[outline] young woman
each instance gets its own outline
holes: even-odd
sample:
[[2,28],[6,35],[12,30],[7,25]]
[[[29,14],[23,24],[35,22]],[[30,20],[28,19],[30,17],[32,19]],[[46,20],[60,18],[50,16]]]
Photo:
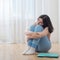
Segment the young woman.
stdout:
[[45,15],[40,15],[42,16],[39,16],[37,21],[30,27],[29,31],[26,32],[27,39],[28,47],[23,53],[24,54],[35,54],[35,52],[48,52],[51,47],[51,45],[50,36],[53,31],[53,27],[50,19],[49,16]]

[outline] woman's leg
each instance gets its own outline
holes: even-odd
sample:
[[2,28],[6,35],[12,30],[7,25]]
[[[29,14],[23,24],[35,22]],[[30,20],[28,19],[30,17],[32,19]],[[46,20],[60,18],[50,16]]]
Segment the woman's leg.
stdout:
[[[34,48],[36,48],[36,47],[38,44],[40,40],[40,38],[35,38],[37,39],[30,40],[28,41],[28,45]],[[43,27],[39,25],[38,25],[36,26],[35,27],[34,33],[35,32],[39,32],[43,31]]]
[[[30,49],[30,46],[26,45],[26,49],[25,50],[22,54],[26,54],[26,51],[27,53]],[[35,28],[35,25],[33,25],[28,29],[33,32],[34,32]],[[26,42],[29,43],[31,46],[32,44],[30,42],[34,41],[32,40],[34,39],[30,39]]]
[[[28,29],[33,32],[34,32],[36,26],[34,25],[33,25]],[[33,39],[29,39],[27,43],[28,43],[29,46],[33,44],[32,43]]]
[[51,47],[51,41],[47,38],[49,37],[45,36],[41,38],[40,39],[40,40],[36,49],[36,51],[41,52],[48,52]]

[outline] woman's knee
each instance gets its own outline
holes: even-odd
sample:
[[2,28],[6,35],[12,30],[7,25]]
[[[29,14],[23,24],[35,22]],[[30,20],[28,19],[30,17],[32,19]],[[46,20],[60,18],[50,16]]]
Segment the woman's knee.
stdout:
[[36,30],[35,29],[35,25],[31,25],[29,30],[32,31]]
[[35,32],[38,32],[43,31],[43,27],[40,25],[36,25],[35,30]]

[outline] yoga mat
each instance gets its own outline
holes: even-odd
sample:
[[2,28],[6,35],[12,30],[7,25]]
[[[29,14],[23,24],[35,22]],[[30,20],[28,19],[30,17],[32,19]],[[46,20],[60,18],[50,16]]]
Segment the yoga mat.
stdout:
[[40,53],[36,56],[41,57],[45,57],[54,58],[58,58],[60,56],[58,54],[54,53]]

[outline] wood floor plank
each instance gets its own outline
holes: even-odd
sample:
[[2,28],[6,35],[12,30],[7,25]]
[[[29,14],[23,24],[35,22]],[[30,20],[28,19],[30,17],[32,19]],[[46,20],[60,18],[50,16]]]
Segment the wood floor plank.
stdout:
[[[0,60],[60,60],[60,56],[59,58],[39,58],[35,55],[22,55],[22,53],[25,48],[25,44],[0,44]],[[53,44],[51,50],[48,52],[52,52],[60,54],[60,48],[59,44]]]

